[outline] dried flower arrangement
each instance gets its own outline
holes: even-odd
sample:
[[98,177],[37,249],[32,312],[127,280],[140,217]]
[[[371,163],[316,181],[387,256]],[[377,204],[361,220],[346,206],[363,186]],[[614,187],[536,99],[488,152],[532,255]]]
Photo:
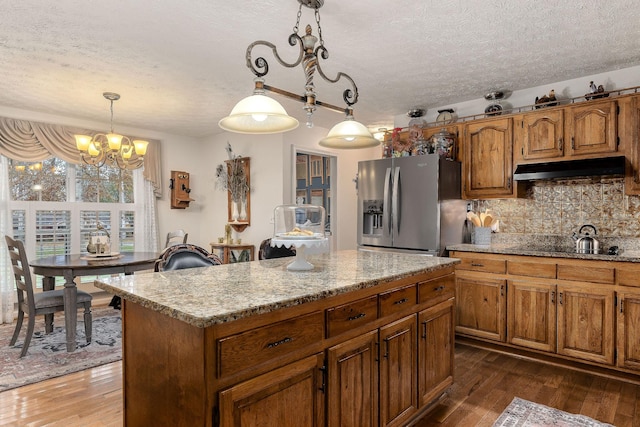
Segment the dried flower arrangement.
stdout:
[[247,180],[246,173],[242,159],[242,157],[233,153],[231,146],[228,142],[226,149],[228,154],[229,160],[223,164],[219,164],[216,168],[216,187],[221,190],[230,192],[232,201],[237,203],[246,199],[246,196],[250,189]]

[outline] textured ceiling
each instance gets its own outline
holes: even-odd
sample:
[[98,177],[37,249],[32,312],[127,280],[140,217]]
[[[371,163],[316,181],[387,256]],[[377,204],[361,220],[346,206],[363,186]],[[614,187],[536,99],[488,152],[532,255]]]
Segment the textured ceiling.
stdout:
[[[114,127],[128,126],[196,137],[222,132],[217,125],[239,99],[251,94],[253,75],[245,65],[246,46],[260,38],[274,43],[284,60],[293,60],[298,52],[286,42],[295,22],[299,2],[293,0],[233,1],[211,0],[111,0],[107,1],[59,0],[45,4],[39,0],[2,1],[0,8],[4,20],[0,28],[0,105],[109,123],[108,102],[100,95],[105,91],[119,92],[123,98],[114,105]],[[331,54],[322,67],[330,78],[342,70],[353,77],[361,94],[355,109],[356,119],[373,128],[392,125],[393,117],[416,107],[430,108],[480,98],[491,89],[517,90],[628,67],[640,65],[640,8],[637,0],[459,0],[455,1],[359,0],[326,0],[320,14],[325,45]],[[304,79],[301,68],[292,69],[279,66],[269,51],[260,51],[271,64],[266,83],[302,95]],[[341,86],[322,83],[318,76],[315,81],[319,100],[342,106]],[[329,128],[342,117],[338,113],[322,110],[316,114],[315,124]],[[305,123],[299,104],[282,101],[289,112]],[[303,7],[301,26],[314,23],[313,11]]]

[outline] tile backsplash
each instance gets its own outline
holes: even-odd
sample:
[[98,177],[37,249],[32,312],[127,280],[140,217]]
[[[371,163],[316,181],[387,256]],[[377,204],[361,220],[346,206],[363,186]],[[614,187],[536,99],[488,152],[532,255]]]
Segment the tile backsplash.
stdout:
[[494,234],[493,241],[524,240],[538,236],[554,236],[563,241],[568,239],[585,224],[596,226],[598,239],[603,239],[608,242],[625,241],[640,238],[640,196],[625,196],[624,191],[624,178],[601,177],[545,181],[534,181],[528,185],[526,198],[514,199],[494,199],[474,201],[474,211],[489,209],[500,221],[500,235]]

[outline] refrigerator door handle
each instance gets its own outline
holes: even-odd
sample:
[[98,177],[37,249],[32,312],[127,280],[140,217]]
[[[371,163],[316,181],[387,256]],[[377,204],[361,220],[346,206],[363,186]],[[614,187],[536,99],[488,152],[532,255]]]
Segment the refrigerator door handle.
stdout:
[[400,208],[400,167],[396,167],[394,173],[393,181],[392,204],[392,222],[394,226],[394,235],[398,236],[400,225],[400,219],[401,215]]
[[391,195],[391,168],[387,168],[385,174],[384,190],[383,201],[383,215],[381,227],[383,228],[383,232],[390,235],[391,231],[391,203],[390,199]]

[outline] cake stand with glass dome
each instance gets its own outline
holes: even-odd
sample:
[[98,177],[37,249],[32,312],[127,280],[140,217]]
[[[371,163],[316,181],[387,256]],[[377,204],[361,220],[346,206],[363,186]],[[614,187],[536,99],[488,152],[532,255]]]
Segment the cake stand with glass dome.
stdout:
[[271,240],[271,246],[277,247],[296,248],[296,259],[286,267],[288,271],[306,271],[311,270],[315,267],[306,259],[307,255],[326,252],[328,248],[328,240],[325,236],[325,209],[320,206],[300,204],[302,205],[281,205],[276,207],[274,211],[274,234]]

